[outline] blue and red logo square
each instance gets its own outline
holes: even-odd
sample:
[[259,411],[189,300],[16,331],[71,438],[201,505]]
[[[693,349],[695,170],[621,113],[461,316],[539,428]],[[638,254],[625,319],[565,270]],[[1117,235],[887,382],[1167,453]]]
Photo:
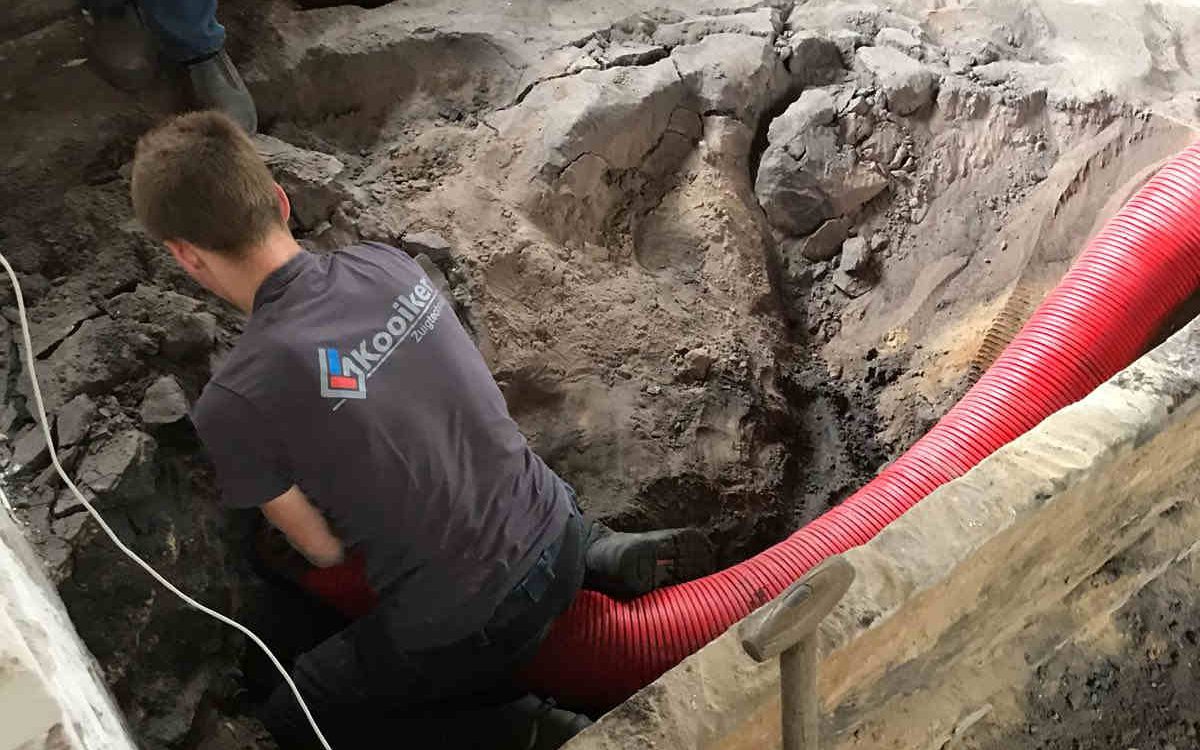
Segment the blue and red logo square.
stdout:
[[336,348],[319,348],[318,353],[321,376],[321,393],[322,397],[362,399],[366,398],[366,376],[354,361],[344,359]]

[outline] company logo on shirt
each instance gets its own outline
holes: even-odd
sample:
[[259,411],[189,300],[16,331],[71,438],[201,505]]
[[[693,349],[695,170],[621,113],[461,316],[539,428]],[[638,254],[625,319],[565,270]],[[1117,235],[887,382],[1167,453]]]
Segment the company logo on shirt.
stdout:
[[318,352],[321,375],[321,395],[328,398],[349,398],[362,399],[366,398],[366,378],[355,363],[344,361],[338,349],[328,348],[319,348]]
[[420,342],[435,326],[444,308],[444,301],[439,299],[430,280],[424,277],[407,294],[402,293],[393,299],[389,315],[376,332],[362,339],[357,345],[345,353],[333,348],[320,348],[318,352],[321,370],[321,393],[323,397],[340,399],[332,408],[337,409],[348,399],[366,399],[366,381],[373,376],[399,346],[406,341]]

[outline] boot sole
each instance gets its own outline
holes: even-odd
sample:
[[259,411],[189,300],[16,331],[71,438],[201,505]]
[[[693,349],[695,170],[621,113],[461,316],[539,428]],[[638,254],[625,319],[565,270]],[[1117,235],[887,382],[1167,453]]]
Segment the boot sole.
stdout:
[[692,527],[648,533],[642,541],[626,552],[621,561],[622,577],[628,586],[630,596],[639,596],[660,588],[692,580],[712,573],[715,563],[713,549],[705,535]]

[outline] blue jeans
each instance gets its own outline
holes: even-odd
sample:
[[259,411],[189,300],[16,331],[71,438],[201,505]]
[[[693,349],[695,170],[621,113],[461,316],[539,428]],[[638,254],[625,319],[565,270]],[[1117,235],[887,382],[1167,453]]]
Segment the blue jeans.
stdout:
[[[213,55],[222,49],[225,39],[225,28],[216,20],[217,0],[134,0],[144,22],[156,37],[164,56],[173,62],[186,63],[197,61]],[[131,0],[82,0],[84,7],[97,16],[122,12],[131,4]]]

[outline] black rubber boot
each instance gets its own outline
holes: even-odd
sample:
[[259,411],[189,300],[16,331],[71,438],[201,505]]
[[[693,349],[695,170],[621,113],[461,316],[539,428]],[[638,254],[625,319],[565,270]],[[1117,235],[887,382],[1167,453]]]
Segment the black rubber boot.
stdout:
[[153,82],[157,71],[156,59],[157,51],[150,32],[146,29],[135,9],[130,4],[100,13],[84,13],[88,23],[87,43],[90,58],[99,75],[117,89],[128,92],[134,92],[147,87]]
[[226,52],[222,50],[212,56],[186,66],[191,83],[193,96],[196,106],[205,109],[217,109],[228,115],[244,129],[246,133],[253,135],[257,130],[257,112],[255,104],[239,73]]
[[558,708],[553,701],[543,700],[533,695],[528,695],[502,708],[513,736],[513,740],[507,741],[494,734],[491,739],[498,742],[498,746],[515,750],[557,750],[593,723],[584,715]]
[[712,546],[700,529],[682,528],[640,533],[616,532],[598,523],[593,523],[586,555],[586,573],[583,587],[621,598],[637,597],[659,588],[691,580],[714,572],[715,562]]

